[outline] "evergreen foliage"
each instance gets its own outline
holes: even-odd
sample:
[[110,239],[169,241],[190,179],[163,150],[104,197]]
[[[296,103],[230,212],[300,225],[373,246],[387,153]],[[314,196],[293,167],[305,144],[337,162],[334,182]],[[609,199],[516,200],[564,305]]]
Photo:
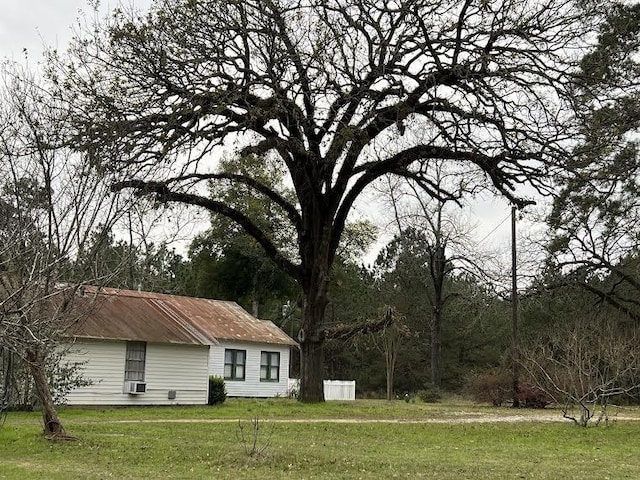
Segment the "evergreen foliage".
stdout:
[[223,377],[213,376],[209,376],[208,405],[215,405],[224,403],[227,395],[225,383]]

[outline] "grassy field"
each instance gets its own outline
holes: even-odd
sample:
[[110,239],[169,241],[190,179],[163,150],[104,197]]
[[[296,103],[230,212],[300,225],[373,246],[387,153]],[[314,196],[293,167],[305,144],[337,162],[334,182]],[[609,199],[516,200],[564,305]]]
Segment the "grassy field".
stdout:
[[[80,438],[75,442],[49,442],[42,437],[38,414],[12,412],[0,432],[0,479],[147,478],[291,478],[300,479],[323,478],[348,479],[397,478],[472,479],[640,479],[640,420],[617,420],[612,426],[583,429],[566,422],[548,422],[560,416],[559,412],[499,409],[462,402],[430,404],[365,400],[347,403],[328,403],[321,405],[304,405],[285,399],[271,400],[229,400],[219,407],[182,407],[83,409],[63,409],[61,416],[69,433]],[[252,430],[249,420],[257,416],[262,422],[257,445],[267,447],[261,455],[249,457],[244,449],[251,449]],[[250,442],[244,445],[238,438],[239,419]],[[626,410],[619,413],[626,418],[640,418],[638,410]]]

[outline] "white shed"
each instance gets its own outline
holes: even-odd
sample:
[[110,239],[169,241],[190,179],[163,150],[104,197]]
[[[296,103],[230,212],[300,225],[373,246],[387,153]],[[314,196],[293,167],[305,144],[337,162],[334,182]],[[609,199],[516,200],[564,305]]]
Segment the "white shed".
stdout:
[[67,403],[78,405],[126,405],[207,404],[209,374],[224,377],[229,396],[268,397],[287,394],[290,350],[296,343],[271,322],[256,319],[234,302],[229,302],[118,289],[99,289],[88,287],[79,303],[91,304],[84,319],[74,330],[67,361],[84,363],[83,376],[92,381],[92,385],[78,388],[67,395]]

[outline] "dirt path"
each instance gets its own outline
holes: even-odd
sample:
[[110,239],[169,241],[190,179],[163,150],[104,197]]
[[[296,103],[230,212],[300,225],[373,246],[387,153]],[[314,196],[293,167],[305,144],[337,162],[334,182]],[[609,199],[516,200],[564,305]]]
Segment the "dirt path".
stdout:
[[[558,413],[552,414],[528,415],[492,415],[460,416],[441,418],[409,419],[383,419],[351,418],[346,419],[334,418],[307,418],[303,419],[297,418],[271,418],[260,419],[269,423],[304,423],[365,424],[387,423],[392,424],[452,424],[475,423],[515,423],[566,422],[571,421],[564,418]],[[121,423],[125,424],[134,423],[234,423],[247,419],[156,419],[140,420],[133,419],[129,420],[117,420],[109,423]],[[615,421],[640,421],[637,417],[616,416],[609,419]]]

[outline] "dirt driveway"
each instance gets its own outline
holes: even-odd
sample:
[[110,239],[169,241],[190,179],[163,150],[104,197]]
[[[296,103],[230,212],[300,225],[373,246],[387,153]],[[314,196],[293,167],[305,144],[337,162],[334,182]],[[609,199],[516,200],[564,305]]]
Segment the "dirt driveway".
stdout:
[[[528,422],[532,423],[547,422],[567,422],[571,420],[562,417],[561,413],[557,412],[522,415],[500,415],[484,414],[458,415],[441,418],[410,419],[406,420],[400,419],[386,419],[350,418],[346,419],[336,418],[276,418],[272,419],[266,418],[260,420],[270,423],[327,423],[342,424],[367,423],[371,424],[378,423],[401,424],[451,424],[474,423],[523,423]],[[158,419],[138,420],[133,419],[129,420],[117,420],[110,423],[213,423],[236,423],[247,419]],[[609,421],[640,421],[639,417],[623,416],[610,416]]]

